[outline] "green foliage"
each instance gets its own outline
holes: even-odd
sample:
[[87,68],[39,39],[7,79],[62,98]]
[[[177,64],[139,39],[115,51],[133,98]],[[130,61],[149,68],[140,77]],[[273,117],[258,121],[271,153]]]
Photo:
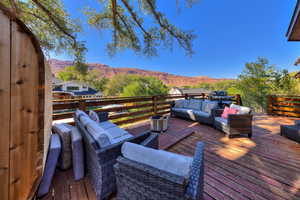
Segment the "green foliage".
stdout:
[[257,111],[266,111],[266,99],[267,95],[274,94],[294,94],[298,93],[297,88],[297,81],[289,75],[287,70],[277,70],[274,66],[269,64],[268,60],[263,58],[257,58],[259,59],[255,62],[246,63],[245,68],[241,75],[239,76],[239,80],[236,85],[236,89],[239,90],[245,105],[253,107]]
[[101,91],[103,91],[108,81],[108,79],[104,77],[102,77],[100,72],[96,70],[90,70],[89,72],[87,67],[85,70],[85,65],[81,66],[83,67],[84,71],[78,71],[78,66],[71,66],[65,67],[65,69],[59,72],[57,76],[60,80],[67,81],[75,80],[76,81],[84,82],[90,85],[95,89]]
[[[111,32],[112,38],[111,42],[107,44],[108,52],[113,56],[118,50],[130,49],[139,54],[143,54],[149,56],[153,56],[157,55],[157,49],[162,45],[171,49],[174,40],[190,55],[193,53],[192,42],[195,36],[191,31],[184,31],[171,24],[165,15],[158,11],[156,0],[141,0],[137,1],[131,0],[99,0],[100,9],[89,8],[87,0],[84,12],[88,18],[88,23],[93,27],[100,31],[107,30]],[[71,19],[70,15],[67,13],[61,0],[4,0],[0,3],[13,11],[31,30],[35,34],[39,40],[41,45],[45,51],[54,51],[59,52],[64,49],[69,53],[75,56],[75,66],[79,63],[84,63],[84,54],[86,50],[84,42],[77,40],[77,33],[82,31],[78,19]],[[192,6],[197,0],[185,0],[188,7]],[[147,26],[144,24],[147,20]],[[179,6],[179,1],[176,2]]]
[[81,78],[80,74],[78,72],[75,67],[76,66],[68,66],[63,69],[65,70],[60,71],[57,76],[58,78],[59,79],[63,81],[78,80],[82,79]]
[[86,76],[84,78],[84,82],[86,82],[92,86],[94,88],[99,91],[104,91],[107,83],[108,83],[109,79],[105,77],[102,77],[101,73],[97,70],[94,69],[87,72]]
[[211,91],[215,91],[219,90],[226,91],[230,94],[232,94],[233,90],[232,89],[229,91],[230,88],[234,87],[235,83],[236,85],[236,80],[222,80],[224,81],[220,81],[215,83],[201,83],[197,85],[193,86],[193,88],[201,88]]
[[16,12],[15,13],[30,29],[35,35],[38,39],[42,47],[46,52],[53,51],[60,52],[61,50],[65,50],[68,52],[73,53],[84,50],[80,48],[82,42],[76,41],[75,33],[81,32],[81,27],[77,21],[70,18],[69,14],[65,11],[63,3],[59,0],[30,0],[24,1],[8,0],[1,2],[9,8]]
[[164,85],[162,81],[154,77],[147,77],[135,75],[116,75],[108,83],[104,93],[108,96],[143,96],[162,95],[167,94],[168,90],[168,86]]
[[121,95],[125,86],[130,84],[134,80],[136,76],[132,75],[131,75],[120,74],[115,76],[111,79],[110,80],[106,86],[105,91],[104,89],[104,94],[107,96],[117,96]]
[[[157,56],[157,48],[163,45],[168,48],[172,47],[173,40],[176,40],[181,47],[190,55],[193,54],[192,45],[192,41],[196,36],[190,31],[182,31],[172,24],[169,21],[164,14],[158,11],[155,0],[141,0],[137,1],[129,0],[110,0],[108,1],[99,1],[103,4],[101,12],[93,8],[86,8],[85,13],[88,17],[88,23],[93,27],[100,31],[107,30],[111,31],[112,38],[111,42],[107,45],[107,49],[110,54],[113,55],[119,50],[127,49],[131,49],[137,53],[149,56]],[[189,5],[191,5],[196,1],[186,0]],[[149,18],[147,26],[144,25],[145,18]]]

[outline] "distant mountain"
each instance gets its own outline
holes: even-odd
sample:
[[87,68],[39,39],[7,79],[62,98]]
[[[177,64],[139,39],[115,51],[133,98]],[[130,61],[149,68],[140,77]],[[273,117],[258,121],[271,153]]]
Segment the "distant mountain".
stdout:
[[[146,76],[153,76],[158,78],[164,82],[167,85],[177,86],[178,87],[190,85],[195,85],[201,83],[212,83],[224,80],[228,80],[230,79],[220,78],[221,79],[216,78],[212,78],[205,76],[190,77],[186,76],[181,76],[170,74],[165,72],[161,72],[145,70],[135,68],[119,67],[111,67],[107,65],[103,64],[95,63],[88,63],[89,69],[95,69],[100,71],[102,75],[108,78],[110,78],[118,74],[134,74]],[[52,70],[52,73],[56,75],[59,71],[63,70],[66,66],[68,66],[72,65],[72,61],[66,61],[54,59],[53,59],[48,60],[48,61]]]

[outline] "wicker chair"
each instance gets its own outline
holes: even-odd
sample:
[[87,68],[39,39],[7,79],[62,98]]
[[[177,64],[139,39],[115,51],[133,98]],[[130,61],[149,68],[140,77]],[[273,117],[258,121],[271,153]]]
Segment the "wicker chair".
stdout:
[[[103,148],[96,148],[96,142],[90,135],[87,130],[80,121],[74,115],[74,120],[76,125],[79,129],[83,137],[85,153],[85,168],[87,171],[87,175],[90,182],[96,194],[98,200],[105,199],[109,197],[112,193],[116,191],[116,181],[115,174],[113,170],[113,166],[116,162],[117,157],[121,155],[121,147],[124,141],[128,141],[134,143],[140,144],[145,146],[157,149],[158,147],[158,134],[153,133],[149,132],[145,132],[121,142],[114,144],[108,146]],[[108,116],[105,114],[99,113],[100,120],[103,120],[102,116]]]
[[189,177],[183,177],[145,165],[123,157],[119,157],[114,168],[117,179],[117,185],[118,189],[117,198],[119,200],[172,200],[198,200],[203,198],[204,170],[204,157],[203,159],[204,144],[200,141],[196,147],[196,148]]
[[253,117],[251,113],[247,114],[240,114],[228,115],[228,119],[223,121],[224,120],[220,120],[221,116],[223,112],[223,109],[216,109],[218,110],[214,110],[214,114],[215,118],[214,123],[214,128],[215,128],[224,132],[229,138],[233,137],[237,135],[246,134],[247,134],[250,139],[252,136],[252,119]]

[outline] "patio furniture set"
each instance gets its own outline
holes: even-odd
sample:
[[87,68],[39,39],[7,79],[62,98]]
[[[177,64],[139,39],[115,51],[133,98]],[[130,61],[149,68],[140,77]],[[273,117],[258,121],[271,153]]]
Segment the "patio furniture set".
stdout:
[[252,112],[250,108],[233,104],[230,105],[230,107],[220,108],[218,101],[211,100],[193,99],[189,99],[185,100],[177,100],[171,109],[171,115],[195,121],[201,123],[210,125],[219,130],[225,133],[229,138],[239,135],[247,133],[248,137],[252,137],[252,119],[253,117],[251,113]]
[[74,179],[78,180],[82,178],[86,175],[96,194],[97,199],[108,199],[113,193],[117,192],[117,199],[126,199],[130,200],[139,199],[148,199],[152,200],[161,199],[192,199],[190,200],[202,199],[203,192],[204,162],[203,154],[204,150],[204,145],[201,141],[196,146],[194,157],[189,157],[161,150],[158,149],[158,134],[150,131],[134,135],[119,127],[108,120],[108,113],[96,113],[92,111],[88,114],[82,111],[77,110],[74,115],[75,127],[65,124],[57,124],[53,126],[53,134],[51,135],[50,146],[46,162],[45,171],[38,192],[38,197],[45,195],[49,191],[52,179],[55,172],[56,166],[63,170],[69,169],[73,164]]

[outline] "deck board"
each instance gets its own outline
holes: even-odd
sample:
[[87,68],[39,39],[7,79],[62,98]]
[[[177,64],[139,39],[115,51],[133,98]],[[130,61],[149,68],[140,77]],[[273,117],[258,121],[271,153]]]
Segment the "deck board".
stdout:
[[[202,140],[205,144],[205,170],[204,199],[210,200],[214,199],[219,200],[231,199],[238,200],[242,199],[269,200],[300,199],[300,144],[292,141],[279,135],[280,127],[281,124],[294,124],[294,118],[280,117],[261,115],[255,115],[253,125],[253,137],[250,139],[246,137],[241,137],[230,139],[226,138],[223,133],[209,126],[178,119],[171,119],[170,124],[170,128],[167,134],[160,138],[160,148],[165,148],[169,151],[185,155],[192,156],[197,142]],[[92,200],[96,199],[95,194],[86,178],[80,181],[74,181],[72,175],[72,170],[65,172],[57,171],[53,183],[50,194],[42,199],[60,199],[64,200],[73,199],[84,199]],[[128,130],[135,134],[146,130],[150,127],[148,123],[142,123],[129,128]]]

